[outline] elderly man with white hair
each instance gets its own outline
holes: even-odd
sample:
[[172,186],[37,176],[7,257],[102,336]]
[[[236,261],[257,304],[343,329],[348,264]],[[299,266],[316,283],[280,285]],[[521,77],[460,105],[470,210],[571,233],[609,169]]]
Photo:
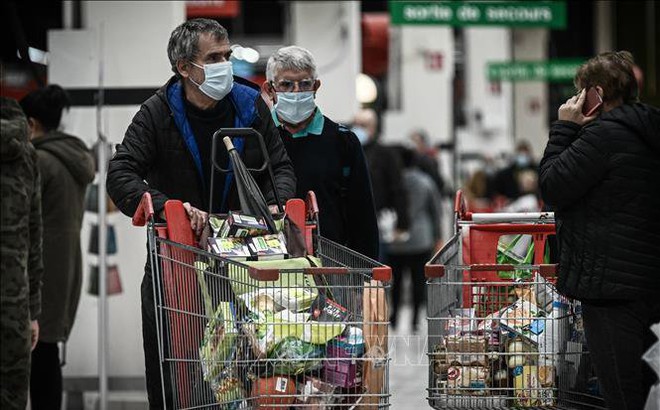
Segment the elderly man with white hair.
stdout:
[[296,197],[304,197],[310,189],[316,193],[320,211],[320,226],[323,236],[375,259],[378,255],[378,228],[369,174],[360,142],[353,132],[323,115],[314,98],[321,85],[313,56],[308,50],[295,46],[280,48],[268,59],[266,74],[267,79],[262,86],[262,91],[267,94],[273,104],[272,117],[278,128],[288,154],[293,163],[297,181]]

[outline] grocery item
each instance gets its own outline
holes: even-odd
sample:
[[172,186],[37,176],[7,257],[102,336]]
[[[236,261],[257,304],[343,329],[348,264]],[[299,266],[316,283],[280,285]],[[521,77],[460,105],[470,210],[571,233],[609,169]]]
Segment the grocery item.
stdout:
[[447,387],[451,394],[469,394],[482,395],[486,394],[486,389],[490,383],[488,367],[478,366],[449,366],[447,373]]
[[256,402],[260,410],[281,410],[294,402],[296,391],[296,387],[295,380],[291,378],[283,376],[272,376],[274,377],[259,378],[253,383],[252,392],[252,397],[257,397]]
[[318,378],[308,376],[304,378],[304,382],[298,384],[298,394],[297,401],[306,405],[305,408],[309,408],[319,410],[329,409],[336,399],[333,394],[337,390],[337,386],[331,384]]
[[246,239],[246,243],[252,254],[258,260],[283,259],[288,258],[289,255],[286,246],[286,241],[282,232],[274,234],[251,237]]
[[348,311],[345,307],[320,292],[318,296],[309,309],[313,319],[320,321],[345,322],[349,320],[350,316]]
[[516,404],[522,406],[545,406],[554,405],[554,392],[552,388],[542,386],[539,378],[537,366],[525,365],[523,366],[518,366],[513,369],[514,383],[514,395],[516,398]]
[[327,344],[326,353],[327,357],[332,358],[334,357],[339,358],[352,358],[361,357],[364,353],[364,342],[361,328],[353,326],[347,326],[347,327],[343,334],[338,337],[333,339]]
[[297,375],[312,370],[320,369],[323,364],[322,359],[325,355],[322,347],[306,342],[294,337],[287,337],[277,343],[269,353],[268,356],[272,361],[273,367],[273,371],[277,374]]
[[532,361],[532,353],[536,350],[527,341],[520,337],[517,337],[509,342],[506,349],[509,354],[507,361],[507,364],[510,369],[527,364]]
[[213,391],[217,402],[224,405],[219,408],[225,410],[234,410],[239,409],[245,395],[242,388],[241,382],[235,377],[227,377],[218,380],[217,382],[212,383]]
[[387,384],[385,380],[387,365],[388,333],[388,323],[389,316],[387,300],[384,289],[379,281],[373,280],[365,284],[363,296],[363,336],[365,344],[365,359],[363,373],[363,383],[365,395],[357,409],[373,409],[380,401],[380,395],[385,393]]
[[251,236],[264,235],[269,233],[269,229],[263,218],[258,218],[254,216],[231,211],[230,211],[220,230],[218,236],[222,238],[231,237],[246,237]]
[[324,361],[324,379],[331,384],[344,388],[350,388],[359,386],[362,382],[362,373],[360,368],[355,360],[348,361],[348,360],[333,359]]

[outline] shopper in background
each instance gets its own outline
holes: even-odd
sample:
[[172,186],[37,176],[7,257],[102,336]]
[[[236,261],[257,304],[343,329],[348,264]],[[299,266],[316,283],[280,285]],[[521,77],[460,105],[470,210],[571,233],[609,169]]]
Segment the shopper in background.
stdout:
[[[210,192],[214,193],[212,213],[240,209],[236,185],[233,180],[233,174],[217,175],[214,186],[210,187],[211,173],[211,148],[213,132],[221,128],[253,128],[263,136],[274,174],[276,187],[272,187],[266,172],[255,177],[268,203],[272,205],[275,201],[273,190],[277,188],[280,198],[284,201],[294,196],[296,182],[292,166],[266,103],[262,98],[259,86],[233,75],[232,64],[229,60],[231,51],[227,30],[216,21],[208,19],[192,19],[181,24],[172,32],[168,45],[168,57],[175,76],[143,104],[135,116],[109,165],[107,184],[111,199],[124,214],[132,217],[144,193],[151,193],[155,213],[164,219],[164,204],[169,199],[183,200],[195,234],[200,235],[207,221]],[[147,388],[151,409],[164,407],[150,264],[147,260],[142,287],[142,316]],[[250,168],[259,168],[264,163],[259,143],[255,138],[235,138],[234,143],[245,165]],[[218,165],[227,168],[228,156],[226,149],[220,149],[215,154]],[[171,391],[170,384],[165,383],[168,396]]]
[[269,58],[266,70],[267,79],[263,84],[262,89],[273,103],[272,115],[294,167],[297,180],[296,197],[305,198],[308,191],[314,191],[318,199],[320,228],[323,236],[374,259],[378,257],[378,228],[370,180],[362,148],[356,136],[348,129],[325,116],[315,102],[315,97],[322,83],[317,77],[316,66],[312,53],[305,49],[294,45],[280,49]]
[[0,190],[2,211],[0,217],[0,408],[24,410],[27,404],[30,370],[30,352],[35,346],[39,337],[38,319],[41,311],[41,279],[43,271],[42,252],[41,197],[39,174],[35,150],[28,141],[27,120],[16,100],[0,97],[0,119],[1,123],[0,140]]
[[30,139],[37,152],[37,160],[41,176],[41,190],[43,229],[43,251],[44,269],[39,341],[32,355],[30,386],[31,406],[33,410],[60,408],[62,393],[62,376],[58,343],[66,343],[72,328],[80,296],[82,280],[82,259],[80,239],[80,232],[84,210],[83,204],[87,186],[95,179],[94,158],[80,138],[58,131],[63,111],[69,108],[70,101],[65,91],[59,85],[51,85],[32,92],[22,99],[20,103],[28,120]]
[[378,140],[378,119],[374,109],[361,109],[355,117],[352,130],[362,144],[367,161],[373,192],[376,211],[378,215],[378,222],[380,237],[380,261],[386,262],[387,245],[393,241],[403,240],[407,239],[409,226],[407,196],[402,180],[403,167],[397,153],[387,146],[381,144]]
[[[549,139],[540,168],[540,186],[543,199],[555,209],[559,247],[559,276],[557,286],[562,293],[582,301],[582,307],[586,339],[607,404],[610,409],[625,410],[642,409],[650,387],[657,378],[642,359],[642,355],[656,340],[649,327],[660,320],[660,251],[660,220],[657,216],[660,204],[660,110],[638,102],[638,90],[633,71],[633,59],[630,53],[623,51],[602,53],[583,64],[575,76],[575,86],[580,92],[559,108],[559,120],[552,125]],[[586,92],[593,86],[604,102],[593,116],[585,117],[582,113]]]
[[427,133],[421,129],[417,129],[410,134],[410,138],[415,148],[416,153],[415,160],[415,164],[417,168],[431,177],[436,186],[437,191],[441,194],[443,193],[445,186],[444,180],[441,178],[438,157],[438,149],[430,145]]
[[496,173],[493,182],[493,194],[503,196],[511,201],[516,199],[525,193],[521,191],[521,186],[520,175],[528,171],[538,173],[538,165],[534,160],[531,148],[527,141],[521,141],[516,145],[514,157],[510,164]]
[[403,279],[405,274],[409,273],[412,284],[413,315],[411,325],[412,331],[416,333],[419,311],[425,299],[425,292],[424,265],[431,258],[433,251],[440,248],[441,240],[441,212],[440,195],[433,180],[416,165],[414,152],[402,146],[395,146],[394,148],[402,160],[404,168],[402,181],[405,186],[408,200],[409,238],[404,241],[396,241],[391,243],[388,248],[388,261],[392,268],[393,277],[391,313],[390,320],[393,327],[397,327],[397,314],[402,301]]
[[502,208],[502,212],[512,212],[516,213],[523,212],[537,212],[541,210],[541,206],[538,194],[538,172],[528,169],[520,172],[517,177],[519,188],[520,196]]

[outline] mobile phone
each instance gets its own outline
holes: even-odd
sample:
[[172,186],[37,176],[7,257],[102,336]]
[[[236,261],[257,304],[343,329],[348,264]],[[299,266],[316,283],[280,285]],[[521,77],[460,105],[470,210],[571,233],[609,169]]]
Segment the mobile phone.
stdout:
[[585,117],[591,116],[602,106],[603,102],[601,97],[597,91],[595,87],[591,87],[587,90],[586,97],[584,103],[582,107],[582,112]]

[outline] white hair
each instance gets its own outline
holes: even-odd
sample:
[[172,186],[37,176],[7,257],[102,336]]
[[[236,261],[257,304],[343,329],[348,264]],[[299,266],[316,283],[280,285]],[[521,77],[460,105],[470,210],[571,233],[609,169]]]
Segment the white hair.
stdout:
[[316,65],[314,58],[310,51],[304,48],[296,46],[290,46],[281,48],[268,58],[266,70],[266,77],[268,81],[273,81],[277,73],[285,70],[308,71],[314,80],[317,78]]

